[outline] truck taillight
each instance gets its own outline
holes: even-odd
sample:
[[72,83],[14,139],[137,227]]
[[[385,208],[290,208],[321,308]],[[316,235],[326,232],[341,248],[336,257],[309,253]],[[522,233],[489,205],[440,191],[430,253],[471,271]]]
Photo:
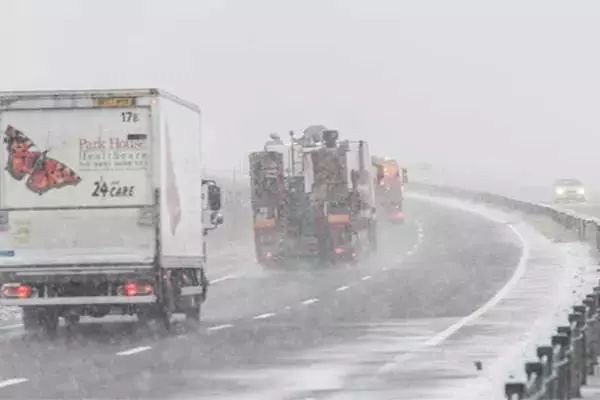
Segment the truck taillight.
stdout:
[[350,223],[350,215],[346,214],[329,214],[327,217],[329,223],[332,224],[346,224]]
[[344,253],[344,249],[339,247],[336,247],[338,248],[334,248],[336,249],[334,250],[336,254],[339,254],[337,255]]
[[275,219],[272,218],[268,219],[264,219],[259,218],[255,219],[255,228],[258,229],[272,228],[275,227]]
[[2,297],[7,298],[18,298],[23,299],[31,297],[33,293],[33,289],[29,285],[21,284],[4,284],[1,289]]
[[121,295],[130,296],[137,296],[150,295],[153,293],[153,289],[152,285],[148,283],[138,282],[128,282],[121,286],[119,291]]

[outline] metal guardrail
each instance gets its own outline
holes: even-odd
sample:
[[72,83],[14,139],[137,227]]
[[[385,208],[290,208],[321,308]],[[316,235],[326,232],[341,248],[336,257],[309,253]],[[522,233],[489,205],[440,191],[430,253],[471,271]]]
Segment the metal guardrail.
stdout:
[[[525,363],[524,367],[527,379],[525,382],[509,382],[505,384],[505,395],[507,400],[524,399],[569,399],[581,397],[581,387],[586,384],[588,375],[593,375],[596,369],[600,352],[600,282],[589,295],[588,293],[580,304],[574,305],[564,326],[558,326],[548,345],[538,346],[536,350],[537,359]],[[600,250],[600,219],[580,216],[566,211],[562,211],[547,205],[530,203],[499,195],[423,183],[410,183],[408,188],[437,195],[456,197],[537,215],[546,216],[565,228],[575,232],[579,240],[591,242],[597,250]]]

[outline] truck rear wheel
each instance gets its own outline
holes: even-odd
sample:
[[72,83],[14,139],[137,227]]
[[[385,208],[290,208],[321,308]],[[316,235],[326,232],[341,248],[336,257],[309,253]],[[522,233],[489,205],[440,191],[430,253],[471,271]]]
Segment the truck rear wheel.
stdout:
[[80,314],[70,313],[66,315],[63,315],[67,328],[67,329],[71,329],[78,324],[79,324],[80,320]]
[[191,306],[187,309],[186,308],[185,314],[186,320],[195,322],[199,322],[201,318],[201,306],[198,302],[198,304]]
[[368,237],[370,249],[373,251],[377,251],[377,229],[375,224],[369,224],[368,231]]
[[39,329],[40,324],[39,323],[38,313],[37,310],[31,307],[23,307],[22,312],[22,320],[24,327],[25,331],[30,331],[35,329]]
[[45,332],[49,334],[54,334],[57,330],[59,322],[59,316],[57,310],[51,309],[47,309],[42,312],[41,316],[42,326]]
[[203,301],[203,295],[196,295],[194,296],[188,297],[182,300],[181,306],[187,322],[194,324],[198,323],[201,319],[201,305]]
[[158,316],[158,320],[163,327],[168,331],[170,331],[172,326],[171,322],[172,318],[172,313],[169,309],[165,308],[161,308],[159,311]]
[[152,309],[148,308],[141,308],[137,310],[136,314],[138,321],[142,324],[147,324],[152,318]]
[[54,334],[57,330],[59,322],[59,318],[58,311],[51,307],[43,307],[39,308],[33,307],[23,307],[22,314],[22,318],[24,327],[27,332],[38,332],[42,331],[47,334]]

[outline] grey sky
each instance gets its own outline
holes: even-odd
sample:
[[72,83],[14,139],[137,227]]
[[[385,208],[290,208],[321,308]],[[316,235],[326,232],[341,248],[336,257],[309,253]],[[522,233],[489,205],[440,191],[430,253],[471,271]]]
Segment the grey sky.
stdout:
[[600,54],[598,49],[600,7],[594,1],[451,1],[299,0],[123,1],[3,0],[0,9],[0,30],[3,52],[0,79],[1,89],[116,87],[160,86],[199,104],[205,111],[207,166],[224,170],[238,163],[250,149],[260,148],[270,131],[285,132],[317,123],[340,129],[344,137],[369,139],[375,152],[410,161],[420,160],[514,178],[524,182],[551,182],[555,175],[576,175],[588,181],[594,179],[600,166],[599,133]]

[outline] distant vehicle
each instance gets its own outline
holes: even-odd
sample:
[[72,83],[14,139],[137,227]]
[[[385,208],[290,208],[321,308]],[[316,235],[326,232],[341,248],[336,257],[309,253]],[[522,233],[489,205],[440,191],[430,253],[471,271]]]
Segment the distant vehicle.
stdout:
[[404,220],[403,205],[403,197],[404,185],[407,181],[407,172],[405,168],[401,168],[396,160],[389,158],[384,158],[372,156],[373,174],[375,182],[376,196],[379,204],[378,206],[382,211],[387,220],[394,223],[402,223]]
[[586,197],[585,188],[582,182],[576,179],[560,179],[555,181],[554,186],[554,196],[555,202],[582,202],[586,201]]
[[400,224],[404,222],[403,201],[401,197],[400,199],[384,200],[382,203],[383,214],[385,215],[388,221],[396,224]]

